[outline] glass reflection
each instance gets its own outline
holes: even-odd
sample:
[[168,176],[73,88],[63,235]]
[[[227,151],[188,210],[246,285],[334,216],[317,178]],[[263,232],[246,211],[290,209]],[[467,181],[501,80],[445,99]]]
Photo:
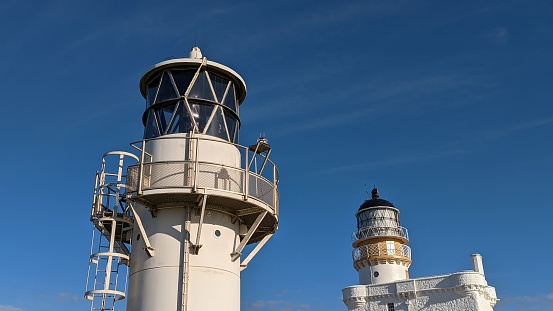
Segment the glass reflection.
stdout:
[[159,128],[159,132],[161,133],[165,133],[169,123],[171,121],[176,105],[177,104],[172,104],[174,105],[170,105],[159,108],[156,109],[156,114],[158,122]]
[[192,114],[192,116],[196,122],[199,132],[201,133],[204,131],[205,127],[214,108],[214,106],[212,105],[196,104],[197,103],[192,104],[191,102],[190,106]]
[[222,114],[220,109],[217,109],[213,118],[212,119],[210,124],[207,130],[206,129],[206,134],[210,135],[227,140],[229,140],[226,129]]
[[188,98],[193,98],[204,99],[212,101],[215,101],[209,82],[207,78],[205,70],[198,75],[198,76],[189,94]]
[[173,77],[175,83],[177,87],[178,91],[181,96],[184,95],[190,84],[194,76],[196,70],[171,70],[171,73]]
[[188,133],[192,131],[194,127],[190,118],[187,110],[183,101],[179,101],[176,113],[172,123],[171,122],[170,128],[168,132],[169,134],[178,133]]
[[159,86],[160,81],[160,77],[159,76],[155,78],[148,84],[147,93],[147,106],[148,106],[152,105],[155,99]]
[[229,82],[230,81],[222,77],[212,73],[208,73],[211,78],[212,85],[215,92],[217,98],[217,102],[222,102],[224,94],[227,89]]
[[155,101],[155,103],[159,103],[166,100],[178,98],[177,94],[174,88],[173,84],[169,75],[167,71],[163,75],[163,76],[157,97]]
[[[232,142],[238,142],[239,122],[235,90],[232,80],[214,73],[205,71],[200,72],[191,87],[191,85],[198,68],[182,67],[183,68],[166,70],[149,80],[146,86],[146,100],[148,109],[145,124],[144,138],[152,138],[167,134],[196,132],[214,136]],[[190,86],[188,100],[182,100],[182,98]]]
[[236,102],[233,84],[231,83],[227,94],[225,97],[223,104],[235,112],[237,111],[236,106]]
[[236,137],[236,133],[237,127],[236,129],[237,120],[232,116],[229,113],[225,113],[225,119],[229,135],[230,136],[229,139],[231,142],[235,142],[237,141]]
[[160,133],[158,129],[157,122],[155,117],[154,110],[150,110],[147,118],[145,130],[144,138],[148,139],[149,138],[159,137]]

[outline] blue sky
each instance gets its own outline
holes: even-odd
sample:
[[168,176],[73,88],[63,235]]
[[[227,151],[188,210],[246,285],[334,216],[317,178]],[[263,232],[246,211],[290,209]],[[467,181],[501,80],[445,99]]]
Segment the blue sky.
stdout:
[[412,278],[471,269],[470,253],[482,253],[487,280],[501,299],[496,311],[553,310],[552,226],[553,124],[553,3],[546,1],[298,1],[167,1],[162,4],[140,1],[126,3],[107,1],[28,1],[4,0],[0,3],[0,56],[3,146],[0,195],[3,199],[2,244],[0,260],[0,311],[88,310],[90,304],[83,298],[92,228],[89,217],[95,170],[99,169],[102,154],[111,150],[131,150],[128,143],[141,139],[144,102],[137,85],[145,70],[168,57],[186,56],[197,38],[205,57],[229,66],[242,75],[249,88],[241,112],[241,145],[253,143],[261,132],[266,133],[281,173],[281,210],[280,229],[242,275],[242,311],[344,310],[340,289],[357,283],[357,274],[352,265],[350,233],[356,228],[355,213],[373,185],[400,209],[402,225],[409,229],[413,253]]

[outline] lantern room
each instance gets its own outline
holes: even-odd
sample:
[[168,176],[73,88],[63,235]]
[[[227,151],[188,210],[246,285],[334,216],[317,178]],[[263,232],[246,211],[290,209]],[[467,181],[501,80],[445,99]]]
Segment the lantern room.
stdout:
[[240,124],[239,113],[239,107],[246,95],[246,86],[244,80],[233,70],[223,65],[203,59],[199,48],[194,48],[190,54],[190,58],[183,58],[167,60],[158,64],[147,72],[140,81],[140,90],[146,101],[146,108],[142,120],[145,127],[144,138],[148,139],[170,134],[181,133],[192,133],[209,135],[233,143],[237,143]]

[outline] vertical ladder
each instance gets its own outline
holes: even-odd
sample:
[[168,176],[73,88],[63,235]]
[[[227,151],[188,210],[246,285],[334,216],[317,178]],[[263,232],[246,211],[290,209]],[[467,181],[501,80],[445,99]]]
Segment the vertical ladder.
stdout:
[[[91,311],[115,311],[115,301],[125,299],[128,275],[128,268],[130,264],[130,253],[134,218],[126,200],[126,165],[125,160],[130,159],[138,161],[138,157],[130,153],[119,151],[105,153],[102,159],[102,169],[96,173],[96,178],[91,215],[90,219],[94,224],[85,298],[92,300]],[[108,171],[108,167],[116,169],[112,172]]]

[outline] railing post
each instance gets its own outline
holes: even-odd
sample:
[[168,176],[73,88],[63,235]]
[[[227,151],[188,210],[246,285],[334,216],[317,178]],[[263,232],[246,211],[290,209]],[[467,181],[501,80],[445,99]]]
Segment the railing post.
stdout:
[[275,214],[278,214],[278,206],[277,202],[278,202],[277,194],[277,190],[276,173],[276,167],[273,163],[273,206]]
[[197,190],[197,179],[199,168],[198,160],[199,150],[199,138],[196,137],[194,140],[195,142],[195,150],[194,169],[193,190],[193,192],[196,192]]
[[249,152],[248,148],[245,148],[245,158],[246,156],[245,163],[245,170],[244,168],[245,173],[244,192],[244,200],[246,200],[248,199],[249,187]]
[[143,139],[142,141],[141,156],[138,174],[139,174],[137,192],[138,196],[142,194],[143,174],[144,163],[145,151],[145,140]]
[[93,197],[93,201],[91,214],[92,216],[96,214],[98,209],[98,198],[97,191],[98,193],[99,175],[96,171],[95,182]]
[[187,163],[187,145],[189,150],[190,146],[190,142],[185,137],[185,142],[183,145],[183,182],[182,186],[185,187],[187,186],[187,179],[189,179],[189,171]]

